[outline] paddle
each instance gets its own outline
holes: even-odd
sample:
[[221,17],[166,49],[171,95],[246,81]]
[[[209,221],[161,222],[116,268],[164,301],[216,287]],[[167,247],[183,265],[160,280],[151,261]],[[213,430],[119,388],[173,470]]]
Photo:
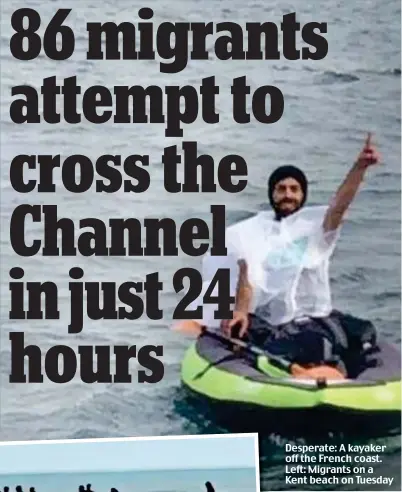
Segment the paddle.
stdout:
[[202,327],[202,332],[201,330],[200,336],[208,336],[217,340],[228,343],[243,349],[247,352],[257,357],[264,357],[270,362],[290,372],[292,364],[284,359],[280,357],[274,356],[262,349],[242,340],[238,338],[229,337],[225,335],[210,331],[206,327]]
[[176,325],[173,329],[185,334],[195,336],[208,336],[225,343],[228,343],[243,349],[258,358],[263,358],[270,363],[287,371],[293,376],[298,378],[315,379],[327,378],[334,379],[344,379],[344,376],[334,368],[327,366],[322,366],[325,370],[325,375],[322,370],[317,372],[317,368],[306,368],[295,363],[290,362],[281,357],[275,356],[264,350],[240,339],[231,337],[208,330],[206,327],[194,321],[185,321]]

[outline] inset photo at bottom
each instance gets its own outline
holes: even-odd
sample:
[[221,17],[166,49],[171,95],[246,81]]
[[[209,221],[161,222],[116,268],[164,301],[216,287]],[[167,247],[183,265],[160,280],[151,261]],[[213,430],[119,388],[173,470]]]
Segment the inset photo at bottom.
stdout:
[[141,438],[97,439],[54,441],[0,442],[0,492],[186,492],[260,492],[258,434],[225,434],[218,435],[177,436]]

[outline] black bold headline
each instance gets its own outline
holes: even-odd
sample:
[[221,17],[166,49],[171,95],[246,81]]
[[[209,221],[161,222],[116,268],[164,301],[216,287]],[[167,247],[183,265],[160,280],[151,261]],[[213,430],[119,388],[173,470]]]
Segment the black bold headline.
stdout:
[[[156,27],[152,21],[154,13],[149,7],[138,10],[139,22],[90,22],[86,23],[87,41],[86,60],[118,60],[137,61],[139,69],[142,61],[160,59],[159,73],[175,74],[185,70],[189,60],[209,60],[212,52],[223,65],[231,60],[321,60],[328,54],[327,23],[310,22],[301,26],[295,12],[284,15],[279,26],[273,22],[249,22],[243,27],[233,22],[162,22]],[[44,256],[178,256],[180,248],[187,256],[225,255],[225,206],[215,205],[210,206],[212,231],[201,218],[190,218],[179,225],[171,218],[110,218],[107,224],[98,218],[84,217],[77,223],[67,217],[59,217],[56,204],[34,205],[26,203],[15,208],[10,220],[10,242],[15,253],[23,257]],[[86,121],[99,125],[111,121],[115,124],[162,124],[166,137],[183,138],[182,124],[188,125],[200,118],[207,124],[218,125],[220,120],[217,101],[221,91],[213,76],[202,78],[198,85],[102,86],[82,87],[77,75],[60,80],[55,75],[44,79],[39,91],[30,85],[18,85],[11,88],[10,118],[15,125],[65,122],[74,126]],[[82,194],[93,188],[100,196],[122,190],[126,193],[146,193],[151,183],[149,155],[101,155],[94,161],[82,154],[73,154],[63,159],[58,155],[31,155],[21,154],[12,159],[9,176],[12,188],[19,194],[58,192],[53,175],[55,168],[61,169],[62,186],[71,193]],[[143,282],[128,281],[118,286],[112,282],[83,282],[84,271],[77,266],[68,271],[71,311],[68,334],[81,333],[85,324],[84,313],[92,320],[136,320],[144,316],[152,320],[161,320],[165,315],[159,306],[159,295],[164,287],[157,272],[149,273]],[[237,194],[246,188],[248,170],[245,158],[236,154],[226,155],[217,164],[211,155],[199,154],[197,141],[183,141],[178,145],[166,146],[161,157],[164,173],[164,188],[169,193],[208,193],[216,191],[215,176],[216,165],[219,188],[228,193]],[[22,61],[38,63],[39,55],[61,62],[69,59],[75,51],[75,34],[69,22],[70,9],[59,9],[45,27],[38,11],[23,7],[12,14],[11,23],[14,33],[9,41],[12,57]],[[128,364],[133,357],[152,374],[139,370],[137,382],[159,382],[164,374],[162,345],[137,347],[115,346],[116,374],[110,375],[110,346],[79,346],[80,376],[85,383],[132,382]],[[24,271],[19,265],[10,269],[10,320],[59,320],[58,287],[52,280],[23,283]],[[233,122],[245,124],[253,120],[266,125],[278,123],[285,110],[284,95],[278,87],[264,84],[252,92],[245,75],[233,79],[231,87]],[[41,366],[42,353],[38,346],[24,344],[24,332],[12,332],[10,336],[12,356],[10,382],[44,382]],[[173,319],[201,318],[203,309],[188,310],[189,303],[200,295],[202,284],[202,276],[196,269],[182,268],[173,275],[172,285],[176,293],[182,292],[187,279],[191,287],[174,310]],[[49,349],[45,357],[46,376],[55,383],[66,383],[74,378],[79,367],[74,349],[65,345],[58,345]],[[216,319],[231,318],[228,271],[220,270],[212,281],[203,301],[217,304]],[[27,245],[26,228],[31,221],[40,224],[42,235]],[[219,284],[219,299],[212,298],[210,291]],[[29,357],[29,377],[24,372],[24,357]],[[198,183],[197,170],[202,167],[202,184]],[[211,35],[215,38],[212,49],[206,47]],[[182,182],[178,177],[179,168],[184,170]],[[96,352],[98,370],[93,369]],[[305,44],[299,49],[300,37]],[[195,240],[204,241],[196,247]],[[116,299],[123,304],[119,308]]]

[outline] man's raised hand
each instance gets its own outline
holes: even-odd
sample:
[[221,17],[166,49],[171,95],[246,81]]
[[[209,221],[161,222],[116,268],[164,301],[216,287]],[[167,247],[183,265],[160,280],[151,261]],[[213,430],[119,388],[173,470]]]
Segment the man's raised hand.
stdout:
[[378,164],[380,160],[380,156],[375,146],[372,142],[372,137],[370,132],[369,132],[366,139],[365,144],[357,159],[357,164],[362,167],[366,168],[372,165]]

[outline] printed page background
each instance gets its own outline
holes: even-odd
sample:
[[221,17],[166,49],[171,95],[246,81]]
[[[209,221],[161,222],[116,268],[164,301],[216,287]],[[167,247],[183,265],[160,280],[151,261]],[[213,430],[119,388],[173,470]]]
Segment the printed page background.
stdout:
[[[178,301],[171,283],[173,273],[183,266],[198,266],[198,260],[183,256],[162,258],[18,258],[9,246],[8,229],[12,211],[21,203],[57,203],[60,217],[80,218],[94,216],[107,220],[111,217],[171,216],[179,223],[192,216],[209,219],[209,204],[226,204],[229,221],[234,221],[266,204],[266,177],[278,164],[293,163],[303,166],[311,179],[311,203],[327,202],[354,160],[368,130],[372,130],[386,165],[371,172],[345,226],[332,266],[333,289],[337,307],[371,319],[392,340],[400,342],[400,2],[329,0],[321,11],[315,2],[241,2],[237,0],[153,2],[154,20],[204,21],[279,21],[282,15],[296,10],[299,22],[328,22],[329,53],[323,61],[190,61],[184,72],[175,75],[159,74],[157,64],[149,62],[117,61],[86,62],[86,21],[137,21],[136,13],[144,4],[125,0],[97,3],[85,0],[75,3],[66,23],[74,27],[76,46],[72,59],[56,63],[42,56],[31,63],[15,62],[9,52],[11,13],[23,4],[15,1],[1,2],[1,222],[1,416],[0,439],[5,440],[139,436],[225,432],[187,407],[179,387],[179,367],[187,341],[168,331],[171,314]],[[214,75],[222,90],[218,97],[219,127],[199,121],[185,128],[183,140],[198,140],[200,152],[212,154],[216,160],[233,152],[241,155],[248,161],[249,185],[242,194],[169,194],[163,190],[163,169],[159,159],[165,146],[179,144],[181,139],[165,139],[163,125],[66,125],[15,125],[9,121],[10,87],[25,83],[40,87],[43,78],[54,75],[60,80],[76,74],[81,86],[102,85],[200,84],[202,78]],[[142,345],[164,343],[165,378],[157,385],[136,384],[136,362],[132,364],[133,384],[85,385],[77,378],[69,384],[10,385],[7,380],[10,365],[9,330],[25,330],[25,342],[39,345],[44,351],[56,343],[76,347],[81,344]],[[103,154],[150,154],[151,188],[144,194],[116,194],[98,196],[92,191],[76,196],[61,189],[54,195],[18,195],[8,184],[9,163],[19,153],[72,155],[79,152],[94,159]],[[160,305],[167,321],[121,321],[87,322],[81,335],[69,336],[68,271],[72,266],[82,266],[86,279],[115,281],[144,280],[146,274],[158,271],[165,286]],[[51,280],[59,284],[61,321],[9,322],[8,270],[14,265],[25,268],[25,280]],[[277,85],[285,95],[285,114],[274,126],[255,123],[241,127],[232,121],[230,87],[233,78],[246,75],[253,87],[266,84]],[[261,439],[262,490],[274,489],[284,478],[284,445],[289,439],[274,435]],[[388,440],[388,456],[382,465],[388,474],[399,474],[395,491],[400,487],[400,437]],[[45,25],[59,8],[66,8],[65,2],[25,2],[23,6],[37,8]]]

